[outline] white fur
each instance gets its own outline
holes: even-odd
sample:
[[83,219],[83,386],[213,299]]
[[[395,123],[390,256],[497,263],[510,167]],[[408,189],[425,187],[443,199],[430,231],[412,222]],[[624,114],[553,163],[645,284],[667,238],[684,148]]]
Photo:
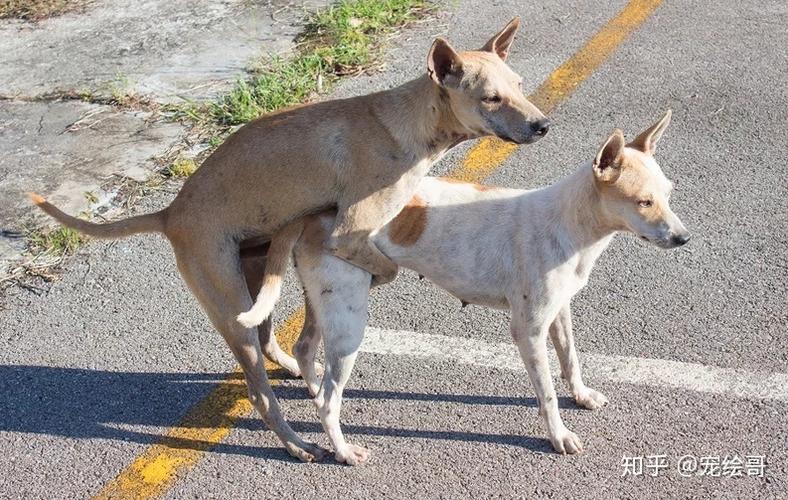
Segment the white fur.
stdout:
[[[390,223],[375,236],[374,243],[398,265],[412,269],[465,302],[512,310],[511,334],[519,350],[539,402],[540,410],[552,446],[560,453],[576,453],[582,450],[581,440],[565,426],[558,412],[558,403],[548,365],[546,339],[550,336],[559,358],[562,373],[577,404],[589,409],[598,409],[609,401],[603,394],[584,385],[573,340],[570,299],[585,286],[594,263],[609,244],[617,230],[633,230],[618,221],[640,212],[635,201],[629,209],[619,198],[614,206],[607,202],[591,161],[552,186],[532,191],[509,189],[478,190],[475,186],[454,183],[436,178],[423,178],[416,195],[427,204],[427,227],[413,246],[400,246],[389,238]],[[295,247],[297,269],[307,294],[307,332],[296,346],[296,357],[339,460],[353,464],[365,461],[368,451],[345,442],[338,422],[343,387],[348,379],[365,329],[370,274],[323,251],[322,244],[334,224],[332,215],[321,215],[307,220],[304,234]],[[620,153],[633,162],[647,161],[647,168],[639,169],[638,184],[657,190],[670,190],[670,186],[653,158],[643,158],[640,152],[626,148]],[[322,384],[313,371],[315,345],[322,334],[325,343],[326,363]],[[674,234],[686,230],[667,204],[660,224],[669,224]],[[610,213],[611,205],[626,213]],[[665,192],[649,193],[653,196],[668,196]]]

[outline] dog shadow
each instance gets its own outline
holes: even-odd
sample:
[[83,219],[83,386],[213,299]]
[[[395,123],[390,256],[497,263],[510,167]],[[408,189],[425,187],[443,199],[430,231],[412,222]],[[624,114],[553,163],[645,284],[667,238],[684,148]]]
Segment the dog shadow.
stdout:
[[[293,461],[283,448],[240,445],[171,437],[155,431],[147,432],[146,427],[168,428],[176,424],[188,428],[209,427],[215,425],[202,413],[189,410],[194,403],[219,387],[225,395],[224,411],[236,401],[246,397],[246,389],[240,373],[177,373],[123,372],[25,365],[1,365],[0,370],[0,432],[40,434],[80,439],[103,439],[133,442],[145,445],[161,443],[174,448],[182,448],[278,460]],[[528,436],[459,431],[440,431],[367,425],[342,425],[348,434],[470,442],[492,443],[523,448],[538,452],[551,453],[552,449],[548,440]],[[344,395],[349,399],[430,401],[493,406],[507,405],[534,408],[538,405],[534,398],[452,394],[434,394],[373,390],[347,389]],[[302,386],[280,385],[274,389],[278,398],[294,400],[310,398]],[[234,426],[253,431],[266,431],[263,421],[255,413],[254,417],[237,419]],[[289,421],[296,432],[323,433],[316,415],[315,422]],[[567,398],[559,398],[561,408],[578,408]]]

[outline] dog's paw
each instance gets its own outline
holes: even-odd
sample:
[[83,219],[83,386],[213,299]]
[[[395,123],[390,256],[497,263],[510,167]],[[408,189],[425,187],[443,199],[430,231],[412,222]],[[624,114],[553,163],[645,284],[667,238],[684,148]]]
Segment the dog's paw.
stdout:
[[348,444],[344,450],[335,452],[335,457],[338,462],[353,466],[363,464],[368,460],[370,453],[368,449],[356,445]]
[[582,451],[583,447],[579,437],[574,433],[565,427],[554,435],[549,438],[555,451],[561,454],[576,454]]
[[286,448],[289,454],[303,462],[315,462],[323,460],[328,452],[329,451],[313,443],[304,442],[300,444],[294,443],[286,443]]
[[598,391],[587,387],[575,396],[575,400],[578,405],[590,410],[596,410],[606,405],[609,401],[605,395]]

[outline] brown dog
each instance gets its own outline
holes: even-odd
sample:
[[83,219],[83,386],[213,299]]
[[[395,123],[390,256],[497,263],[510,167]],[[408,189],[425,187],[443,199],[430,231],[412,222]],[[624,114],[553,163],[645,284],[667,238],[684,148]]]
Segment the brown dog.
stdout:
[[267,241],[274,233],[296,218],[331,207],[337,208],[336,224],[326,247],[333,254],[372,273],[377,284],[392,280],[398,268],[370,242],[369,235],[389,222],[412,196],[420,179],[448,149],[466,140],[492,134],[515,143],[531,143],[546,134],[549,125],[541,112],[523,96],[520,78],[504,62],[519,24],[517,17],[478,51],[456,53],[444,39],[437,39],[429,50],[427,74],[394,89],[365,96],[306,105],[271,114],[247,124],[227,139],[186,182],[170,206],[159,212],[101,225],[69,217],[37,195],[30,196],[39,207],[63,224],[95,237],[116,238],[142,232],[162,232],[172,245],[180,273],[237,358],[247,379],[249,398],[292,455],[307,461],[321,457],[323,450],[300,439],[283,419],[264,370],[262,346],[269,345],[270,329],[247,329],[234,319],[253,305],[243,272],[238,249]]

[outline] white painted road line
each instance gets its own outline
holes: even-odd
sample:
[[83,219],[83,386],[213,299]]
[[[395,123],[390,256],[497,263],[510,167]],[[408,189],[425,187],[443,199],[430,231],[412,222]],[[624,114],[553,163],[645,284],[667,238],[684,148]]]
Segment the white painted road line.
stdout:
[[[788,402],[788,373],[762,373],[667,360],[579,353],[581,360],[584,380],[617,382],[629,384],[672,388],[719,394],[746,399],[768,399]],[[367,353],[403,355],[513,370],[524,371],[524,367],[516,348],[512,343],[490,343],[478,340],[406,331],[368,328],[360,350]],[[551,370],[556,377],[559,372],[555,353],[551,350]]]

